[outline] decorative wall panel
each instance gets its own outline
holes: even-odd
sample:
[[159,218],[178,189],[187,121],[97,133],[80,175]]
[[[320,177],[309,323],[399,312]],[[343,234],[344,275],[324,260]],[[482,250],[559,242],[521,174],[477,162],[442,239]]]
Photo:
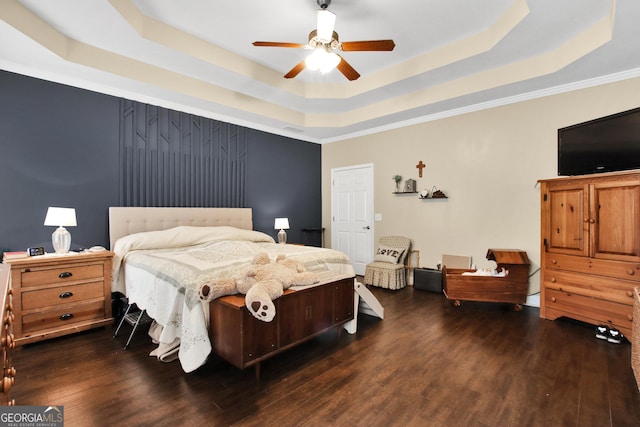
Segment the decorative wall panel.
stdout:
[[120,103],[120,206],[212,207],[245,207],[247,140],[246,129],[235,125],[124,99]]

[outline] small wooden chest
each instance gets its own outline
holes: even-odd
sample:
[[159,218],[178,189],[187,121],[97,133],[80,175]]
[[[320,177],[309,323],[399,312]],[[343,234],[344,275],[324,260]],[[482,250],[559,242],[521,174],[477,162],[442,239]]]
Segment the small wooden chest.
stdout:
[[529,262],[526,252],[515,249],[489,249],[486,258],[496,262],[498,272],[503,268],[508,272],[504,277],[496,276],[462,275],[466,272],[476,272],[476,270],[466,269],[451,269],[443,268],[443,286],[444,294],[449,300],[453,300],[455,305],[459,306],[462,300],[486,302],[499,302],[516,304],[516,309],[521,309],[521,304],[525,303],[528,289],[528,280]]

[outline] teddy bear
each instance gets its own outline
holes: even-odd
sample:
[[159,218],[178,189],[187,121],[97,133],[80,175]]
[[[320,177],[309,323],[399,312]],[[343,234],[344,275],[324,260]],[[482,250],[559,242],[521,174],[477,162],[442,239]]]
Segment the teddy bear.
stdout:
[[254,258],[251,264],[232,277],[215,279],[209,283],[202,284],[199,290],[199,297],[201,301],[207,302],[224,295],[239,293],[245,294],[245,305],[251,314],[258,319],[267,322],[272,321],[276,313],[275,306],[273,300],[279,298],[287,288],[293,285],[310,285],[320,282],[317,274],[306,270],[303,264],[293,259],[288,258],[284,255],[278,255],[274,263],[266,253],[259,253]]

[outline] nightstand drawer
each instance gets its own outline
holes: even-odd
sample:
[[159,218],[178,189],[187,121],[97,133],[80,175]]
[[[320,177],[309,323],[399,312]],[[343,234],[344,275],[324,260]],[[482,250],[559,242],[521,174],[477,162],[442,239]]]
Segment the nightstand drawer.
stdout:
[[66,307],[62,307],[51,310],[29,314],[22,315],[22,330],[24,335],[34,332],[40,332],[47,329],[61,327],[65,327],[77,323],[100,319],[104,319],[105,315],[104,304],[104,300],[99,300],[84,304],[78,304]]
[[24,269],[21,275],[21,284],[22,288],[33,286],[42,286],[43,284],[61,282],[82,281],[90,279],[101,278],[105,277],[104,267],[104,263],[95,263],[97,264],[75,265],[46,269]]
[[37,289],[30,291],[26,291],[22,293],[22,310],[27,311],[40,308],[65,304],[75,303],[80,301],[99,298],[104,298],[104,281],[97,281],[89,283],[59,286],[47,289]]

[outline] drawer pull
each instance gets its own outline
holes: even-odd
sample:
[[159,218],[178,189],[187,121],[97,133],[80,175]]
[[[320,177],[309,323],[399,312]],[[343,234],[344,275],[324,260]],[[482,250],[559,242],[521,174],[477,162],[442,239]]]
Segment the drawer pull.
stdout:
[[73,296],[73,293],[68,291],[64,292],[59,295],[59,298],[64,299],[64,298],[68,298]]
[[73,318],[73,314],[71,313],[65,313],[60,316],[60,320],[69,320]]
[[67,278],[72,277],[72,273],[70,272],[61,272],[58,277],[61,279],[63,279]]
[[629,290],[626,292],[627,297],[628,296],[629,297],[633,297],[633,292]]
[[632,269],[628,269],[627,271],[628,275],[634,275],[635,271]]
[[554,297],[552,297],[551,300],[552,302],[556,302],[556,298]]
[[556,281],[556,278],[554,277],[553,277],[549,280],[553,283],[557,282]]

